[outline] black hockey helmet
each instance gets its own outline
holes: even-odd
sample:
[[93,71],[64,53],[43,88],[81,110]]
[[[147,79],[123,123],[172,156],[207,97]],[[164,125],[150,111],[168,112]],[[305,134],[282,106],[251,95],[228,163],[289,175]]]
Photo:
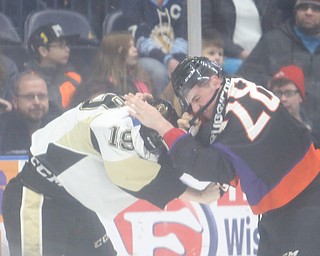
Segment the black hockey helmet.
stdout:
[[171,78],[172,85],[175,93],[179,100],[182,107],[183,111],[187,111],[189,105],[187,101],[186,102],[186,97],[188,93],[195,85],[199,85],[203,84],[210,79],[210,77],[214,75],[222,78],[222,68],[216,63],[212,61],[205,57],[187,57],[182,61],[181,61],[173,72]]
[[[162,137],[158,134],[158,132],[154,130],[143,125],[142,125],[140,129],[140,136],[143,138],[145,147],[147,150],[154,154],[159,154],[164,147],[163,141]],[[163,117],[169,121],[173,126],[177,127],[177,124],[178,116],[175,110],[170,102],[166,100],[158,99],[153,99],[147,102],[153,106],[161,113]]]

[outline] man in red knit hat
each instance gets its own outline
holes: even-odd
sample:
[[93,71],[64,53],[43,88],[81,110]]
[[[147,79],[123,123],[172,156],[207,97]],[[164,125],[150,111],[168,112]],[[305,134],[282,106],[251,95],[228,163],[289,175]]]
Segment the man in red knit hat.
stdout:
[[[271,30],[263,35],[248,58],[243,63],[237,73],[237,75],[262,86],[266,86],[273,76],[281,67],[289,65],[297,65],[303,69],[305,76],[304,82],[305,84],[305,98],[302,105],[305,113],[311,121],[313,126],[313,133],[320,138],[320,74],[319,70],[320,60],[320,0],[291,0],[294,7],[294,11],[292,17],[275,29]],[[276,0],[279,2],[286,2],[284,1]]]
[[293,65],[283,67],[274,75],[269,84],[269,87],[273,92],[280,100],[281,102],[292,115],[297,119],[302,122],[303,122],[300,109],[300,105],[304,100],[305,96],[304,81],[304,74],[301,68],[297,66]]
[[[312,124],[310,120],[306,116],[301,107],[304,101],[305,97],[304,75],[303,71],[299,66],[293,65],[289,65],[287,66],[283,66],[272,78],[269,83],[269,88],[280,100],[280,101],[290,114],[305,125],[312,132]],[[315,144],[319,145],[319,143],[313,135],[313,140]]]

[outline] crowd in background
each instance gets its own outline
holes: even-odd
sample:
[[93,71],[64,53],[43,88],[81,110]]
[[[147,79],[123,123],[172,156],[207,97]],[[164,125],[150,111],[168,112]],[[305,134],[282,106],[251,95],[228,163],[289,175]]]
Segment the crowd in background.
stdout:
[[[88,1],[28,1],[28,6],[23,10],[29,15],[39,11],[39,7],[71,10],[81,14],[88,19],[92,30],[86,41],[77,33],[70,34],[59,21],[41,26],[34,30],[28,39],[21,38],[22,47],[27,52],[23,61],[15,59],[13,53],[8,51],[7,42],[2,44],[2,54],[0,58],[0,120],[0,154],[24,154],[29,150],[31,133],[68,109],[100,93],[113,92],[124,94],[130,92],[151,92],[155,98],[165,98],[175,103],[177,111],[180,105],[176,102],[170,81],[170,75],[181,60],[188,55],[187,18],[187,0],[143,0],[95,1],[88,17]],[[320,82],[318,68],[320,48],[320,0],[299,0],[299,4],[295,6],[295,1],[265,0],[202,0],[201,4],[202,18],[202,54],[222,66],[225,76],[240,76],[275,92],[290,112],[310,129],[316,145],[320,142],[320,119],[318,114],[320,109]],[[117,18],[108,20],[114,23],[113,31],[105,32],[104,26],[111,25],[105,23],[106,15],[117,14]],[[16,27],[17,15],[6,13]],[[25,83],[40,84],[32,90]],[[280,78],[285,81],[280,83],[275,81]],[[288,83],[292,87],[283,90]],[[94,43],[88,43],[94,37]]]

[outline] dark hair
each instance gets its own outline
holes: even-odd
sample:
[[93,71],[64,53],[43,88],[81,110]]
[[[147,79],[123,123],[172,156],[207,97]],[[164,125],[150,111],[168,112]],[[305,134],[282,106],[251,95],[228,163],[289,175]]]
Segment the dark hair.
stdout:
[[107,80],[101,81],[103,80],[93,78],[92,79],[84,80],[77,89],[72,96],[70,107],[75,107],[80,103],[84,101],[92,98],[100,94],[109,93],[113,93],[121,95],[118,88],[112,84],[112,83]]
[[26,70],[20,73],[19,74],[16,80],[14,87],[14,93],[16,96],[19,92],[20,85],[22,80],[26,77],[37,77],[42,80],[44,80],[41,76],[32,70]]
[[221,34],[218,30],[214,28],[209,28],[211,29],[206,29],[202,34],[202,46],[203,48],[206,47],[213,45],[220,48],[224,48],[224,41]]
[[127,31],[116,31],[107,35],[103,38],[99,49],[95,59],[95,66],[93,70],[93,76],[101,81],[109,81],[119,88],[120,94],[122,95],[133,91],[134,88],[133,83],[138,80],[143,82],[148,85],[150,84],[150,81],[145,73],[138,63],[130,66],[127,65],[126,62],[129,51],[129,45],[131,40],[134,40],[131,33]]

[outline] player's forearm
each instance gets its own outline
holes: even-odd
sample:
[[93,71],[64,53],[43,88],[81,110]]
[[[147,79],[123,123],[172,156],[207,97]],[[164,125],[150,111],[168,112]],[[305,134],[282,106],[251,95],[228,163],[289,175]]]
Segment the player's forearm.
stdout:
[[174,127],[170,122],[163,118],[163,119],[157,122],[154,123],[156,124],[154,128],[159,134],[159,135],[163,137],[167,132],[174,128]]
[[220,198],[221,194],[220,187],[214,183],[210,183],[204,190],[199,190],[189,187],[185,190],[185,191],[179,198],[183,200],[192,201],[205,204],[209,204],[216,201]]

